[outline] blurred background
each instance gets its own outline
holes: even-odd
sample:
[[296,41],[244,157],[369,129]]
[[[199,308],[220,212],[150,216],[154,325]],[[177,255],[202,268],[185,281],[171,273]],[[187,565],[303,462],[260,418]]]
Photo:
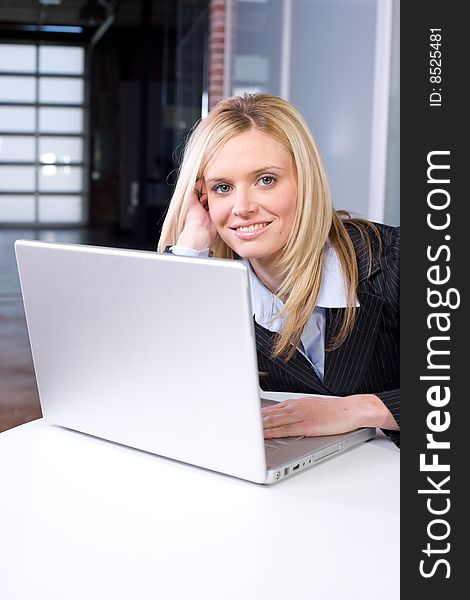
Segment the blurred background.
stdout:
[[224,97],[245,92],[265,91],[289,99],[304,115],[320,147],[328,170],[335,206],[379,222],[399,225],[399,0],[14,0],[0,0],[0,432],[41,416],[13,249],[14,240],[24,238],[154,250],[174,184],[183,144],[191,127]]

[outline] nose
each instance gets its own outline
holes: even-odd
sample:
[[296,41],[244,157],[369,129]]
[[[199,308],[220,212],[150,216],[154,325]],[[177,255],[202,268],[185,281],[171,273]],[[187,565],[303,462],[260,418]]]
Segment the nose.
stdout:
[[249,215],[256,211],[256,205],[253,200],[250,196],[249,192],[245,189],[238,188],[234,196],[234,202],[232,208],[232,213],[237,216],[244,217]]

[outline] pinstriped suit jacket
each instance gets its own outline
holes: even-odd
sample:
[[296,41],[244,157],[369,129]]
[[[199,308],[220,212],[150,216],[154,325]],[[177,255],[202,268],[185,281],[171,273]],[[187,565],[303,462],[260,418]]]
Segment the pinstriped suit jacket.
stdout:
[[[353,331],[339,348],[325,353],[324,382],[319,379],[310,363],[298,350],[292,359],[286,363],[281,357],[273,359],[271,355],[274,339],[279,334],[268,331],[255,322],[260,387],[266,391],[279,391],[342,396],[363,393],[373,393],[381,399],[399,424],[400,419],[399,360],[399,251],[400,229],[377,224],[382,240],[381,252],[377,241],[373,239],[373,253],[372,268],[369,275],[369,257],[367,246],[356,228],[346,223],[346,227],[355,247],[358,266],[358,298],[360,306]],[[343,309],[327,309],[325,340],[326,349],[341,326]],[[387,435],[399,446],[400,433],[384,430]]]

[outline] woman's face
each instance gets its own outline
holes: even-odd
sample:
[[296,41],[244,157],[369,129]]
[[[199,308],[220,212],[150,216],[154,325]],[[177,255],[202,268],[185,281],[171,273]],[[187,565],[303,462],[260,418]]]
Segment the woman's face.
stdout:
[[207,165],[204,175],[205,184],[207,189],[210,215],[220,236],[226,244],[240,256],[249,259],[254,264],[258,263],[268,266],[287,242],[292,229],[295,215],[297,192],[297,179],[292,158],[282,144],[269,135],[254,128],[228,140]]

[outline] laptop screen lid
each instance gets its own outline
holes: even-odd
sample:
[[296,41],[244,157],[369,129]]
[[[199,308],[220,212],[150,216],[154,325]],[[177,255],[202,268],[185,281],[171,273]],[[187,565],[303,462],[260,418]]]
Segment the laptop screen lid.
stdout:
[[266,480],[266,463],[260,407],[255,336],[251,311],[247,268],[239,261],[168,256],[152,252],[30,241],[16,241],[15,248],[34,365],[43,416],[52,423],[178,460],[259,483]]

